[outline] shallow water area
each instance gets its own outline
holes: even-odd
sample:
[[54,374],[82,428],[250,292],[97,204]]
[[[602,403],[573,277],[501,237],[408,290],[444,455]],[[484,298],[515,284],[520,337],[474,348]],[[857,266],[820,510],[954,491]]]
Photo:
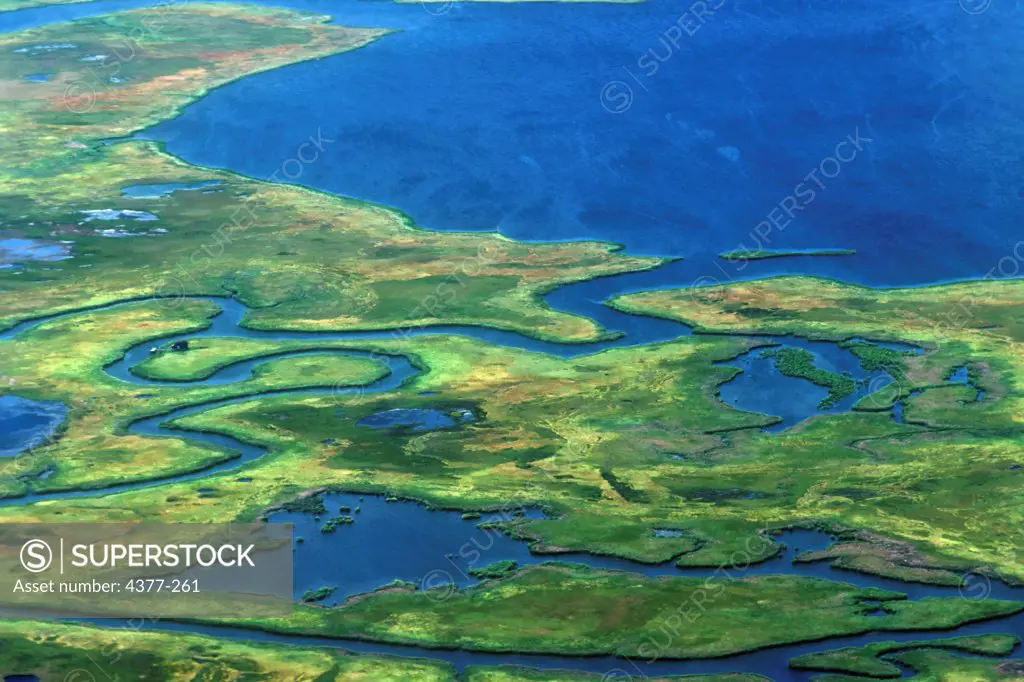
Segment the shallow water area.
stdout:
[[[336,587],[336,591],[323,603],[332,604],[352,595],[377,589],[395,580],[409,581],[417,587],[464,586],[478,582],[468,574],[470,569],[479,568],[498,560],[512,559],[523,565],[538,562],[537,556],[530,553],[527,544],[513,539],[493,528],[478,528],[479,524],[490,521],[505,522],[522,518],[539,518],[543,516],[538,509],[518,508],[482,514],[478,519],[463,518],[461,512],[432,510],[421,504],[405,500],[390,500],[380,495],[330,494],[322,496],[326,512],[317,518],[308,513],[284,511],[272,514],[269,521],[295,523],[294,537],[303,539],[295,544],[295,596],[324,587]],[[352,520],[324,533],[325,522],[341,517],[348,517]],[[338,557],[356,555],[359,561],[339,561]]]
[[[680,569],[671,561],[655,565],[640,564],[623,559],[578,553],[541,555],[531,553],[528,544],[478,524],[490,521],[518,522],[517,510],[504,510],[473,519],[456,512],[434,511],[412,501],[387,501],[379,496],[327,495],[327,510],[320,518],[296,512],[275,512],[272,521],[293,521],[304,541],[296,544],[295,598],[324,587],[337,587],[326,603],[335,603],[349,595],[379,588],[398,578],[441,595],[478,582],[469,571],[506,559],[526,566],[552,560],[582,563],[593,568],[629,571],[651,576],[723,577],[720,568]],[[192,625],[157,624],[157,629],[185,629],[212,635],[320,646],[337,646],[358,651],[426,656],[446,660],[460,666],[467,664],[517,664],[587,670],[601,674],[624,662],[610,657],[579,659],[566,657],[438,651],[383,644],[276,635],[238,629]],[[914,584],[833,569],[826,563],[791,563],[796,552],[822,549],[832,541],[826,534],[800,530],[783,533],[780,539],[788,545],[778,558],[755,565],[728,570],[729,577],[783,574],[838,580],[868,587],[881,587],[906,593],[912,598],[958,595],[956,589]],[[922,632],[867,634],[756,652],[715,661],[662,661],[642,667],[652,672],[667,673],[743,671],[770,673],[775,680],[809,680],[809,676],[788,671],[785,660],[800,653],[888,639],[921,639]],[[263,449],[221,434],[188,432],[165,423],[176,418],[251,398],[241,398],[177,409],[171,414],[145,418],[128,426],[132,433],[178,437],[239,451],[240,457],[203,472],[175,477],[175,481],[202,480],[220,471],[234,471],[266,453]],[[168,338],[164,342],[197,336],[264,336],[275,332],[256,332],[238,327],[247,307],[232,299],[207,298],[225,309],[205,332]],[[522,347],[552,348],[565,357],[595,350],[603,344],[551,344],[504,332],[492,339],[490,331],[458,326],[446,330]],[[823,368],[840,371],[856,369],[856,360],[848,351],[831,344],[786,338],[764,340],[809,348]],[[358,392],[394,390],[418,372],[404,357],[387,357],[392,374]],[[106,368],[114,377],[139,385],[153,384],[132,375],[129,368],[148,356],[149,341],[130,349],[123,359]],[[271,359],[261,358],[236,363],[195,384],[224,383],[246,379],[258,365]],[[1021,618],[1017,617],[959,627],[957,634],[1012,630]],[[626,345],[663,332],[659,321],[630,328],[635,335],[609,345]],[[346,333],[326,334],[295,332],[281,334],[282,338],[375,338],[379,333]],[[94,495],[98,491],[46,492],[5,503]],[[337,395],[338,389],[302,389],[277,392],[294,395]],[[993,582],[991,596],[999,598],[1018,598],[1017,591]],[[37,321],[25,322],[1,334],[6,339],[41,323]],[[118,484],[103,493],[152,486],[153,482]],[[335,525],[332,532],[320,532],[325,523],[344,515],[353,520]],[[540,518],[539,509],[520,510],[528,518]],[[669,328],[685,333],[685,326],[667,323]],[[672,530],[652,526],[651,535],[659,538],[658,530]],[[676,538],[662,534],[662,542],[673,542]],[[437,333],[437,329],[425,329],[418,333]],[[358,351],[338,351],[358,355]]]
[[[814,367],[834,374],[849,376],[857,382],[854,392],[823,408],[822,403],[829,395],[829,390],[804,378],[783,375],[774,359],[768,355],[773,348],[756,348],[732,360],[720,364],[741,369],[741,373],[719,387],[719,398],[726,404],[737,409],[776,417],[780,420],[763,429],[770,432],[783,431],[816,414],[832,414],[850,411],[860,398],[879,390],[892,382],[892,377],[881,371],[866,372],[853,352],[837,344],[789,337],[777,340],[778,348],[798,348],[809,351],[814,357]],[[877,344],[892,350],[903,350],[911,348],[902,344]],[[766,339],[766,343],[773,343],[773,339]]]
[[71,258],[71,249],[70,245],[50,240],[8,237],[0,240],[0,268],[8,268],[16,266],[28,261],[52,262]]
[[182,191],[189,191],[206,190],[209,188],[213,188],[221,184],[219,181],[209,181],[190,185],[179,183],[149,184],[128,186],[122,189],[122,196],[137,199],[146,199],[163,198],[169,196],[175,192]]
[[438,409],[424,408],[400,408],[382,411],[365,417],[357,422],[358,425],[379,429],[407,428],[412,431],[427,431],[450,428],[474,421],[475,417],[471,411],[463,409],[442,411]]
[[[957,277],[981,277],[1003,257],[1024,200],[1004,184],[1014,168],[1005,148],[1020,145],[1019,65],[1024,14],[1005,4],[973,17],[954,3],[849,3],[765,5],[757,2],[727,3],[677,49],[659,41],[667,17],[679,16],[680,6],[660,0],[636,4],[518,3],[458,3],[435,15],[418,5],[291,0],[289,6],[334,14],[339,23],[402,29],[365,49],[249,77],[210,93],[176,117],[143,133],[191,162],[264,177],[295,149],[293,136],[271,134],[280,129],[319,131],[332,142],[299,180],[303,185],[398,207],[432,230],[494,230],[524,240],[602,239],[622,243],[632,252],[687,257],[672,284],[688,286],[702,275],[730,282],[780,265],[722,263],[716,254],[735,248],[814,249],[827,242],[858,251],[846,258],[801,258],[782,266],[873,284],[913,284]],[[792,220],[757,243],[750,234],[842,140],[845,164]],[[955,133],[983,114],[989,125],[967,137]],[[238,142],[256,134],[268,141],[257,150]],[[308,102],[298,94],[315,89],[323,95]],[[844,71],[841,83],[821,63]],[[626,101],[608,96],[608,85]]]
[[[419,589],[430,589],[438,600],[448,599],[456,589],[477,583],[468,570],[511,558],[523,566],[549,561],[578,562],[594,568],[639,572],[650,577],[673,575],[706,580],[784,574],[843,581],[866,587],[878,587],[907,594],[910,599],[958,596],[958,589],[909,583],[829,568],[828,562],[792,563],[797,554],[825,549],[834,541],[827,534],[808,530],[785,531],[777,538],[785,547],[777,558],[751,566],[679,569],[671,562],[650,566],[616,558],[581,554],[533,555],[524,543],[511,540],[475,526],[482,521],[515,519],[507,509],[474,521],[463,521],[457,512],[432,511],[414,502],[399,501],[387,502],[379,496],[340,494],[326,496],[327,516],[339,513],[342,506],[350,506],[356,522],[322,536],[313,524],[320,524],[308,514],[288,513],[274,514],[272,520],[297,522],[303,530],[303,543],[296,543],[296,599],[306,592],[332,586],[339,588],[321,604],[337,604],[363,584],[372,590],[400,577]],[[358,652],[425,657],[447,661],[461,670],[468,665],[519,665],[549,669],[572,669],[605,675],[604,679],[641,680],[654,675],[745,672],[762,674],[777,682],[812,680],[818,673],[788,669],[788,659],[801,654],[884,641],[909,641],[952,636],[948,633],[882,632],[837,637],[824,641],[786,645],[713,660],[642,660],[606,656],[586,657],[438,650],[365,641],[282,635],[228,627],[158,623],[148,626],[158,630],[189,631],[238,639],[341,648]],[[1024,614],[967,625],[957,629],[955,635],[1021,631]],[[998,583],[991,583],[991,597],[1019,599],[1019,591]],[[422,555],[413,553],[421,533],[430,537]],[[362,565],[367,555],[378,573],[375,577]],[[874,619],[886,617],[876,609],[865,614]],[[523,510],[532,519],[540,514],[535,510]],[[370,514],[360,533],[361,515]],[[403,542],[414,543],[407,553]],[[338,560],[355,556],[359,561]]]
[[12,457],[46,442],[65,419],[67,414],[67,408],[62,403],[37,401],[10,395],[0,396],[0,457]]

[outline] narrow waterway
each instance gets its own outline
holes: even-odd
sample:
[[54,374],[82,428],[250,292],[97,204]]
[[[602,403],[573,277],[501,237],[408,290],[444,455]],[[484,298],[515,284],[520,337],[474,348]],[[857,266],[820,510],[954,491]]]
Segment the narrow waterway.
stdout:
[[[304,542],[296,547],[295,596],[323,587],[337,587],[337,599],[401,579],[436,587],[450,582],[453,588],[475,584],[468,571],[499,560],[513,560],[524,566],[553,559],[581,563],[599,569],[628,571],[651,576],[723,577],[718,569],[678,569],[671,561],[657,566],[578,552],[553,556],[532,554],[525,543],[477,527],[478,521],[464,521],[454,512],[433,511],[413,502],[386,502],[374,496],[329,496],[329,509],[364,507],[354,524],[325,535],[319,532],[319,521],[297,513],[281,513],[272,520],[293,522]],[[618,676],[746,671],[767,674],[776,680],[808,679],[807,675],[788,670],[787,658],[807,652],[893,639],[900,641],[928,637],[920,633],[878,633],[831,639],[827,642],[787,646],[710,661],[629,661],[613,657],[578,658],[438,650],[324,638],[284,636],[244,629],[161,623],[157,629],[186,630],[242,639],[335,647],[374,653],[439,658],[457,666],[507,664],[597,672],[624,671]],[[206,379],[192,382],[166,382],[143,379],[130,370],[148,357],[151,346],[204,337],[239,337],[311,342],[394,339],[394,332],[279,332],[250,330],[242,325],[247,308],[235,299],[197,296],[222,308],[205,330],[148,340],[130,348],[123,357],[106,368],[113,377],[138,387],[223,385],[244,381],[262,364],[306,353],[336,353],[356,357],[371,357],[368,351],[313,348],[241,361],[222,368]],[[257,396],[241,396],[199,405],[192,405],[141,419],[128,426],[130,432],[148,436],[180,438],[236,452],[239,456],[203,470],[156,481],[125,483],[101,490],[33,493],[25,497],[0,500],[5,506],[42,500],[102,495],[176,482],[202,479],[214,474],[240,470],[266,453],[266,449],[222,434],[193,432],[168,425],[173,420],[220,406],[252,400]],[[629,323],[611,329],[623,332],[616,340],[590,344],[561,344],[538,340],[512,332],[465,326],[445,326],[414,330],[411,335],[458,334],[514,348],[571,357],[606,349],[687,336],[689,329],[683,324],[615,312],[612,320],[625,318]],[[959,596],[958,589],[901,582],[832,568],[828,563],[793,563],[794,553],[825,548],[831,539],[820,533],[798,529],[782,535],[785,551],[777,558],[759,564],[728,569],[728,577],[780,574],[842,581],[866,587],[879,587],[906,593],[910,599]],[[388,364],[389,374],[366,388],[325,388],[280,390],[258,396],[344,395],[345,391],[380,392],[397,390],[419,373],[403,355],[371,355]],[[764,341],[809,349],[826,369],[854,373],[856,358],[837,345],[788,337],[765,337]],[[991,632],[1024,632],[1024,615],[957,628],[956,634]],[[354,540],[368,555],[359,567],[332,571],[326,558],[344,551]],[[0,334],[0,340],[9,339],[48,321],[80,313],[71,312],[22,323]],[[1021,599],[1024,591],[993,582],[985,590],[991,597]],[[765,404],[764,395],[775,395],[769,385],[781,377],[771,373],[765,394],[755,390],[748,398],[754,404]],[[412,538],[427,544],[411,544],[412,553],[395,553],[393,548]],[[471,543],[479,554],[468,564],[461,549]],[[808,382],[783,377],[804,389],[819,388]],[[122,302],[100,308],[106,309],[139,303]]]
[[[690,335],[691,329],[683,324],[653,317],[626,314],[604,306],[606,328],[618,334],[616,339],[591,343],[560,343],[538,339],[512,331],[461,325],[441,325],[395,331],[314,332],[254,330],[243,326],[248,307],[234,298],[198,296],[186,300],[206,301],[221,308],[205,330],[150,339],[129,348],[122,357],[105,368],[115,378],[137,387],[158,386],[201,387],[245,382],[259,366],[287,357],[328,353],[375,359],[388,365],[388,375],[368,386],[348,389],[339,387],[287,389],[229,398],[183,407],[135,421],[126,427],[129,432],[152,436],[181,437],[239,453],[237,457],[203,470],[164,479],[120,484],[99,490],[31,493],[25,497],[0,499],[0,506],[49,499],[59,499],[126,491],[177,481],[190,480],[241,467],[262,455],[266,450],[219,434],[189,432],[167,426],[167,422],[218,407],[270,396],[342,395],[352,392],[383,392],[396,390],[418,373],[406,357],[358,350],[333,350],[315,346],[329,342],[386,340],[443,334],[469,337],[500,346],[570,358],[616,348],[662,342]],[[224,366],[205,379],[187,382],[149,380],[132,373],[132,368],[147,359],[154,345],[166,346],[181,341],[214,337],[309,342],[313,348],[264,356]],[[821,388],[803,379],[782,376],[777,371],[756,373],[747,369],[722,387],[723,401],[736,408],[778,418],[769,428],[775,432],[827,410],[818,409]],[[833,343],[807,340],[792,336],[778,337],[756,337],[759,343],[809,350],[821,368],[850,375],[858,381],[858,392],[826,411],[847,411],[867,390],[879,390],[890,379],[882,372],[864,372],[852,352]],[[0,334],[0,342],[46,323],[82,313],[72,311],[21,322]],[[568,302],[563,297],[561,310],[579,315],[595,304],[584,298]],[[91,311],[110,310],[140,302],[130,300],[97,307]],[[744,358],[753,357],[748,352],[730,364],[744,370]],[[785,397],[780,399],[780,386]]]

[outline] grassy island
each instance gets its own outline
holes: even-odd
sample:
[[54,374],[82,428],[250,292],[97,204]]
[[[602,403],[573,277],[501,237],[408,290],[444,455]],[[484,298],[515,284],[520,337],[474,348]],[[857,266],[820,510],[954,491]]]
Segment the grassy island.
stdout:
[[731,261],[751,261],[778,258],[818,256],[822,257],[855,255],[857,250],[851,249],[797,249],[793,250],[753,249],[739,249],[731,251],[719,253],[719,258]]

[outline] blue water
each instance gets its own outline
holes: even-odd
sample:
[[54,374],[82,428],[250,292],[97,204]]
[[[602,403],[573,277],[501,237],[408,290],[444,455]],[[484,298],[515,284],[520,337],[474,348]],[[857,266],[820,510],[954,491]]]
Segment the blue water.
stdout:
[[[396,578],[409,580],[442,598],[457,587],[473,583],[468,569],[511,558],[523,565],[538,563],[546,558],[532,554],[525,543],[517,543],[450,512],[431,512],[413,503],[387,503],[371,497],[355,501],[348,497],[355,523],[339,526],[333,534],[319,534],[322,519],[298,518],[293,514],[274,515],[274,521],[294,521],[306,542],[296,546],[297,560],[295,594],[331,585],[338,588],[330,602],[367,589],[379,587]],[[678,661],[638,662],[608,657],[585,659],[545,656],[433,651],[383,644],[271,635],[238,629],[158,623],[156,629],[187,629],[222,636],[320,646],[339,646],[358,651],[432,656],[460,666],[468,664],[522,664],[603,672],[612,669],[629,670],[630,674],[738,671],[768,672],[777,680],[808,679],[808,675],[788,672],[785,662],[790,656],[845,645],[864,644],[882,639],[921,638],[921,633],[860,635],[751,653],[717,661]],[[800,531],[783,535],[790,547],[776,560],[728,571],[733,576],[784,574],[842,580],[865,586],[877,586],[907,593],[911,598],[957,595],[956,589],[919,585],[835,570],[825,563],[791,563],[798,547],[806,551],[826,547],[830,539],[819,533]],[[173,419],[252,398],[241,396],[203,405],[189,406],[138,420],[126,428],[141,435],[183,438],[237,452],[237,457],[202,471],[176,476],[175,481],[204,480],[212,474],[233,472],[266,453],[264,449],[220,434],[189,432],[173,426]],[[718,568],[678,570],[672,562],[651,566],[608,557],[564,553],[551,558],[576,561],[598,568],[625,570],[652,576],[687,575],[705,578],[721,574]],[[267,395],[332,395],[342,400],[349,391],[378,392],[396,390],[414,379],[416,371],[405,357],[377,356],[388,363],[391,373],[369,388],[304,389],[281,391]],[[496,339],[521,348],[559,350],[563,356],[577,355],[605,345],[625,345],[645,340],[643,333],[658,334],[658,324],[606,344],[553,344],[502,331]],[[213,319],[209,329],[190,336],[217,334],[271,337],[279,332],[259,332],[238,327],[247,309],[232,299],[213,299],[226,311]],[[98,491],[42,492],[0,502],[4,504],[112,493],[161,483],[135,480]],[[140,385],[156,383],[138,378],[130,368],[146,356],[151,340],[135,346],[106,370],[114,377]],[[260,358],[225,367],[201,383],[231,383],[249,378],[256,367],[274,358]],[[1022,616],[959,627],[957,634],[1019,630]],[[816,360],[838,371],[853,361],[846,350],[822,343]],[[280,337],[316,339],[378,338],[388,332],[325,333],[285,332]],[[995,597],[1015,598],[1019,590],[986,581],[985,592]],[[45,320],[27,321],[0,334],[2,340],[42,325]],[[453,332],[486,338],[494,331],[446,326]],[[328,501],[329,515],[341,514],[341,500]],[[339,561],[339,557],[358,555],[358,561]],[[190,335],[166,337],[168,343]],[[365,356],[359,351],[333,351]],[[428,334],[438,330],[424,329],[416,334]],[[114,309],[130,303],[106,305]],[[327,352],[319,348],[303,352]]]
[[217,180],[189,185],[181,183],[148,184],[128,186],[122,189],[122,195],[126,197],[141,199],[145,199],[160,198],[168,196],[177,191],[186,191],[205,190],[209,188],[215,187],[220,184]]
[[9,237],[0,239],[0,267],[11,266],[24,261],[54,261],[68,259],[70,250],[68,245],[51,241],[35,239]]
[[[546,557],[530,554],[524,545],[460,519],[456,513],[431,511],[411,502],[382,502],[379,498],[331,495],[328,500],[329,515],[337,512],[338,504],[363,505],[355,523],[324,536],[316,533],[317,520],[294,513],[273,515],[273,521],[294,521],[305,532],[304,543],[296,545],[296,595],[328,585],[339,588],[325,603],[337,603],[360,588],[381,587],[393,578],[404,577],[440,600],[449,599],[455,588],[475,583],[467,569],[503,559],[514,559],[525,565],[541,563]],[[647,660],[602,656],[581,658],[538,654],[494,653],[460,650],[426,650],[415,647],[364,641],[272,634],[239,628],[155,622],[142,624],[142,628],[174,632],[189,631],[236,639],[336,648],[365,653],[426,657],[447,661],[461,671],[468,665],[518,665],[546,669],[569,669],[593,672],[619,682],[647,680],[647,676],[692,673],[750,672],[765,675],[778,682],[813,679],[814,673],[789,670],[787,662],[791,657],[807,653],[886,640],[906,641],[943,637],[950,633],[894,632],[868,633],[767,649],[716,660]],[[653,577],[672,575],[704,579],[737,578],[780,573],[843,581],[866,587],[878,587],[905,593],[910,599],[957,596],[957,589],[906,583],[833,569],[824,563],[792,563],[799,550],[816,551],[828,546],[830,539],[822,533],[799,530],[782,534],[783,550],[776,560],[742,567],[679,570],[671,564],[645,565],[612,558],[579,554],[557,555],[549,559],[583,563],[591,567],[634,572]],[[1022,631],[1024,615],[961,626],[956,635]],[[996,598],[1014,598],[1017,591],[995,583],[983,585]],[[664,642],[668,633],[657,633],[658,641]],[[339,559],[358,555],[358,562]],[[873,618],[886,618],[878,612],[869,614]],[[496,516],[508,519],[504,511]]]
[[[337,588],[326,604],[342,603],[346,597],[371,591],[397,580],[408,581],[420,589],[461,588],[480,582],[469,571],[500,561],[512,560],[524,567],[550,561],[580,563],[596,569],[636,572],[651,577],[676,576],[733,578],[779,574],[837,580],[865,587],[877,587],[903,593],[912,599],[958,596],[958,588],[917,584],[835,569],[827,562],[793,562],[801,554],[825,550],[835,539],[818,531],[798,529],[782,532],[773,540],[780,545],[779,554],[770,561],[729,568],[678,568],[673,560],[655,564],[644,564],[620,558],[576,552],[539,554],[531,551],[529,545],[486,525],[490,522],[517,523],[546,517],[536,508],[507,507],[482,514],[480,519],[465,519],[460,512],[429,509],[422,504],[375,495],[333,493],[322,496],[326,512],[318,516],[302,512],[277,511],[268,517],[272,523],[294,523],[295,596],[323,587]],[[983,587],[993,598],[1020,599],[1020,589],[989,581]],[[338,516],[350,516],[355,522],[338,526],[330,533],[320,531],[325,521]],[[652,535],[670,540],[680,536],[667,529],[652,529]],[[358,553],[359,561],[337,561],[338,557]],[[1024,616],[1016,616],[1014,622],[1024,622]]]
[[[823,409],[819,405],[829,394],[828,389],[801,378],[785,376],[778,370],[775,360],[766,356],[768,349],[756,348],[732,360],[718,364],[740,369],[741,373],[719,387],[719,398],[726,404],[737,409],[769,415],[777,419],[764,429],[773,433],[785,430],[815,415],[848,412],[862,397],[882,389],[894,380],[883,371],[865,371],[856,356],[847,349],[834,343],[806,340],[793,337],[774,338],[766,337],[766,343],[777,343],[779,348],[798,348],[812,352],[815,367],[839,375],[847,375],[856,381],[854,392]],[[906,344],[882,343],[878,344],[894,350],[911,350]]]
[[969,385],[969,372],[967,366],[954,368],[946,379],[947,383]]
[[[538,518],[542,516],[537,510],[510,509],[482,515],[478,520],[463,519],[460,512],[427,510],[423,505],[408,501],[387,501],[379,495],[331,494],[323,497],[327,513],[318,518],[299,512],[280,512],[270,515],[270,522],[286,522],[295,524],[294,536],[304,540],[295,544],[295,593],[297,597],[307,591],[326,586],[338,588],[325,604],[339,603],[349,596],[374,590],[394,580],[404,580],[420,587],[466,586],[477,582],[468,572],[499,560],[514,559],[525,565],[544,560],[529,552],[528,544],[513,539],[495,529],[478,528],[478,524],[491,520],[506,522],[523,517]],[[355,523],[339,525],[332,533],[322,533],[320,528],[329,518],[349,515]],[[348,555],[358,551],[359,561],[337,561],[337,557]],[[620,568],[629,562],[619,561]]]
[[[373,496],[333,495],[327,499],[328,518],[343,514],[352,515],[356,522],[340,526],[331,534],[318,532],[324,518],[285,512],[272,515],[272,521],[292,521],[305,542],[296,545],[295,595],[326,586],[338,588],[327,603],[334,603],[349,595],[382,586],[395,579],[408,580],[440,599],[475,581],[468,570],[508,558],[525,565],[540,563],[549,557],[531,553],[527,544],[486,529],[454,512],[431,511],[413,502],[387,502]],[[428,656],[451,662],[459,668],[468,664],[521,664],[547,668],[569,668],[594,671],[626,670],[630,675],[696,672],[745,671],[768,673],[776,680],[806,680],[809,674],[788,672],[785,660],[801,653],[888,639],[922,638],[921,633],[889,633],[860,635],[761,651],[716,661],[659,661],[654,663],[604,657],[581,659],[554,656],[432,651],[386,644],[274,635],[239,629],[163,623],[146,627],[174,631],[183,629],[251,640],[338,647],[367,652]],[[784,574],[831,579],[898,590],[915,599],[931,596],[956,596],[957,589],[913,584],[833,569],[826,563],[792,563],[799,550],[812,551],[827,547],[831,538],[811,531],[786,532],[781,539],[788,545],[778,559],[753,565],[728,569],[728,576]],[[221,434],[186,432],[167,422],[217,406],[252,399],[242,396],[145,418],[128,425],[128,430],[142,435],[179,437],[236,451],[239,457],[202,471],[175,477],[177,481],[202,480],[217,472],[232,472],[264,454],[265,450]],[[637,572],[648,576],[685,575],[702,578],[723,577],[720,568],[678,570],[671,561],[656,565],[644,565],[615,558],[573,553],[556,555],[549,558],[578,562],[597,568]],[[246,307],[231,299],[215,299],[226,311],[213,319],[206,334],[276,335],[239,328]],[[413,379],[416,371],[404,357],[385,356],[392,374],[360,392],[395,390]],[[124,358],[107,367],[112,376],[141,385],[152,384],[131,374],[131,367],[145,356],[149,340],[129,350]],[[250,377],[256,367],[274,358],[258,358],[223,368],[202,383],[229,383]],[[834,345],[785,339],[818,349],[817,361],[837,371],[855,361]],[[958,634],[1019,630],[1022,616],[959,627]],[[19,500],[54,499],[135,489],[158,482],[132,482],[99,491],[38,493]],[[282,395],[334,395],[343,400],[348,388],[306,389],[277,392]],[[381,333],[327,334],[288,332],[283,338],[358,338]],[[1016,598],[1019,590],[986,581],[984,593],[1001,598]],[[521,347],[554,345],[505,332],[503,339]],[[513,509],[485,515],[482,520],[514,521],[518,516]],[[565,355],[578,354],[601,344],[570,344],[561,349]],[[39,321],[24,323],[0,335],[9,338],[44,323]],[[627,337],[611,343],[627,344],[641,339]],[[527,509],[522,514],[537,519],[538,510]],[[473,328],[454,328],[459,332],[475,336]],[[340,560],[348,556],[358,556],[356,561]],[[186,335],[167,337],[168,343]],[[213,489],[207,483],[198,490]],[[358,351],[335,351],[359,355]]]
[[818,406],[828,394],[827,389],[800,378],[784,376],[776,368],[774,362],[763,357],[762,352],[756,351],[745,355],[728,364],[743,371],[735,378],[719,387],[719,396],[721,401],[734,408],[767,415],[778,419],[765,429],[775,431],[788,428],[819,412]]
[[[975,396],[973,402],[981,402],[985,397],[985,393],[971,382],[968,367],[964,366],[954,368],[948,375],[945,380],[945,385],[952,386],[959,385],[963,385],[971,387],[975,389]],[[891,416],[894,422],[899,423],[905,423],[904,416],[907,401],[912,399],[922,394],[924,389],[911,390],[908,396],[904,399],[895,403],[891,410]]]
[[459,411],[451,413],[435,409],[411,408],[400,408],[382,411],[363,418],[356,424],[379,429],[400,429],[407,428],[412,431],[427,431],[451,428],[474,420],[474,415],[470,412]]
[[[1016,2],[994,3],[985,14],[968,15],[955,2],[858,0],[790,3],[729,1],[649,77],[638,63],[647,51],[666,57],[662,35],[688,4],[657,0],[639,5],[463,4],[438,17],[415,5],[297,0],[286,4],[335,14],[339,22],[403,29],[360,51],[251,76],[210,93],[177,117],[144,133],[186,160],[267,178],[312,134],[335,140],[294,182],[397,206],[431,229],[496,230],[516,238],[534,240],[595,238],[624,243],[635,253],[688,256],[684,270],[659,272],[660,283],[691,284],[697,275],[732,278],[793,268],[874,284],[907,284],[983,276],[1005,256],[1003,274],[1017,272],[1012,252],[1024,198],[1017,182],[1024,110],[1021,32],[1024,14]],[[785,264],[715,262],[714,253],[759,244],[748,235],[843,140],[856,133],[872,140],[833,178],[814,185],[817,196],[782,229],[774,228],[761,246],[786,249],[837,246],[858,250],[853,257],[802,259]],[[615,115],[602,106],[601,89],[618,79],[633,89],[629,110]]]
[[[397,338],[394,331],[317,332],[252,330],[244,327],[248,307],[234,298],[190,297],[216,304],[221,310],[202,331],[148,339],[126,350],[121,358],[104,367],[109,376],[137,386],[200,385],[208,386],[234,384],[251,378],[258,367],[281,358],[314,354],[333,353],[375,359],[387,365],[389,374],[366,388],[302,388],[276,391],[260,395],[330,395],[342,401],[349,392],[383,392],[397,389],[414,380],[418,372],[406,356],[371,353],[366,351],[329,349],[316,345],[331,341],[353,341]],[[613,339],[592,343],[556,343],[509,331],[460,325],[439,325],[401,331],[402,338],[447,334],[464,336],[503,346],[569,358],[594,353],[610,348],[647,344],[689,335],[691,330],[681,323],[649,317],[628,315],[579,297],[574,303],[581,311],[593,308],[602,312],[611,329],[620,333]],[[184,382],[144,379],[132,370],[151,355],[149,351],[158,341],[166,346],[182,340],[212,337],[255,338],[310,342],[308,349],[272,354],[230,364],[200,381]],[[775,372],[761,373],[749,370],[722,386],[723,398],[736,407],[781,418],[767,430],[778,431],[820,412],[817,405],[822,396],[812,400],[818,387],[802,379],[792,379]],[[189,432],[167,425],[175,419],[229,404],[252,400],[252,396],[241,395],[207,403],[176,408],[167,412],[138,419],[127,427],[129,431],[150,436],[184,437],[236,453],[237,457],[173,479],[192,480],[241,467],[264,454],[267,450],[220,434]],[[864,374],[852,352],[835,344],[783,337],[785,343],[811,350],[820,366],[831,371]],[[79,315],[79,310],[24,321],[0,333],[0,341],[10,339],[52,321]],[[93,494],[97,491],[47,491],[32,492],[23,497],[0,499],[0,506],[44,499],[63,499]],[[125,482],[103,489],[107,493],[137,489],[165,483],[156,479]],[[109,310],[140,304],[130,300],[97,306],[90,310]],[[852,408],[855,397],[839,402],[830,412],[842,411]],[[459,412],[461,424],[475,419],[475,415]],[[398,411],[398,416],[421,418],[415,411]],[[764,396],[778,395],[777,405]],[[754,352],[737,359],[741,364],[744,358],[756,357]],[[776,392],[777,385],[788,389]],[[871,374],[885,380],[889,377]]]
[[36,401],[11,395],[0,396],[0,457],[11,457],[46,442],[66,417],[67,409],[62,403],[47,401]]
[[985,393],[972,382],[970,376],[968,366],[954,368],[946,380],[947,384],[965,385],[975,389],[975,393],[974,402],[978,402],[984,399]]
[[[248,77],[210,93],[181,115],[146,132],[187,160],[267,178],[317,130],[333,142],[315,164],[306,165],[296,182],[401,207],[426,226],[442,229],[494,229],[526,239],[601,238],[626,243],[634,252],[683,255],[691,260],[652,277],[658,285],[691,284],[698,276],[727,280],[795,270],[884,286],[1017,273],[1015,221],[1024,200],[1015,180],[1022,138],[1021,2],[994,2],[985,13],[969,15],[955,2],[860,0],[789,3],[731,0],[669,55],[663,36],[688,3],[657,0],[637,5],[460,4],[437,16],[417,5],[319,0],[282,0],[276,4],[331,13],[342,23],[403,29],[365,49]],[[856,257],[795,259],[788,263],[722,264],[712,257],[721,250],[759,245],[750,234],[843,139],[857,131],[870,140],[787,226],[759,240],[767,248],[855,247]],[[0,20],[5,31],[151,3],[147,0],[120,0],[7,13]],[[629,109],[616,115],[601,105],[621,101],[600,95],[617,80],[634,91]],[[652,76],[639,65],[666,58]]]

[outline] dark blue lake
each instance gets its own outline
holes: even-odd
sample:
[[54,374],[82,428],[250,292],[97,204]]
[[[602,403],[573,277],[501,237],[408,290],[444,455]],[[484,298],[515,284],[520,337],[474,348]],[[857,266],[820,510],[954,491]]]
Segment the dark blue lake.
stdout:
[[[776,271],[815,272],[872,284],[904,284],[983,276],[1002,261],[1002,275],[1015,275],[1019,262],[1013,253],[1024,196],[1018,173],[1024,135],[1020,36],[1024,12],[1017,2],[994,2],[983,14],[968,14],[953,0],[891,3],[875,0],[781,3],[728,0],[697,29],[684,17],[690,36],[673,28],[690,3],[656,1],[627,5],[538,3],[431,6],[432,14],[419,5],[296,0],[280,3],[333,14],[341,23],[402,29],[363,50],[252,76],[214,91],[171,120],[145,132],[188,161],[269,177],[312,135],[331,139],[316,162],[303,166],[292,181],[401,208],[430,229],[497,230],[516,238],[537,240],[595,238],[625,243],[634,253],[690,256],[688,265],[658,273],[658,284],[691,284],[695,276],[737,277]],[[712,255],[738,246],[757,247],[750,234],[760,222],[765,248],[854,247],[858,255],[840,258],[803,257],[778,263],[723,264]],[[778,207],[789,195],[800,203],[791,218]]]

